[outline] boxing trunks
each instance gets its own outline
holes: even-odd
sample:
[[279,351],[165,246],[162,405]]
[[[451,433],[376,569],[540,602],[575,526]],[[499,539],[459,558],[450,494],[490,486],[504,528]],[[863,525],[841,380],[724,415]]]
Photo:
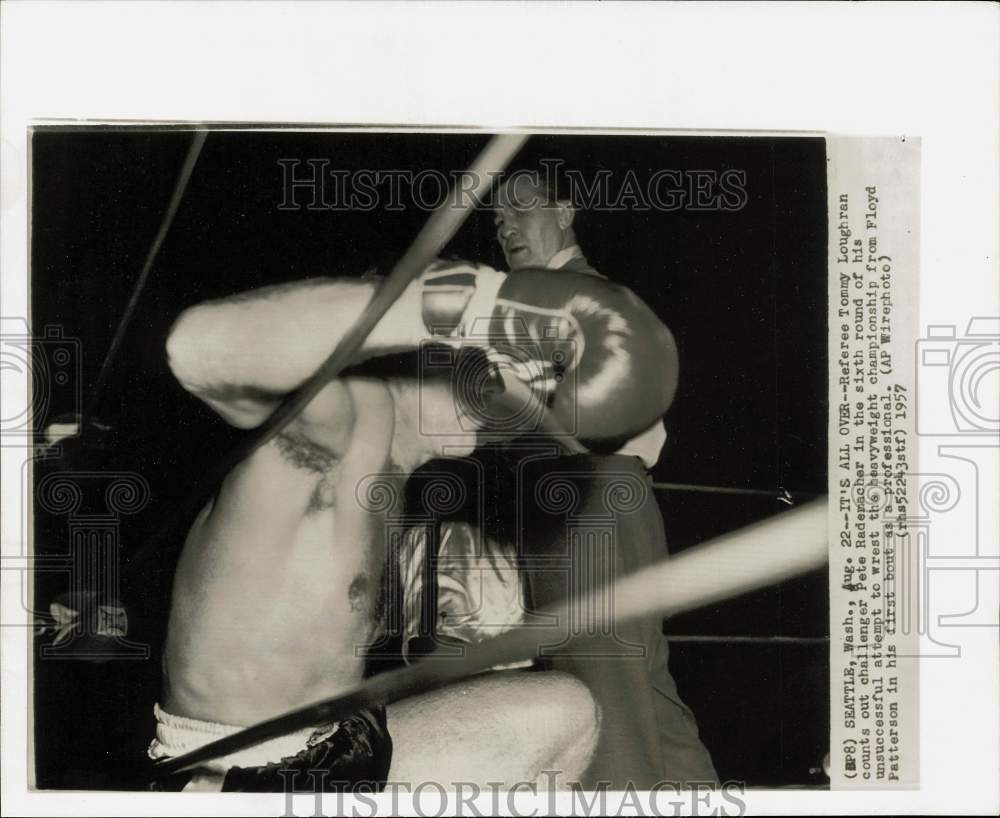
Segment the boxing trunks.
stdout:
[[[380,792],[385,787],[392,755],[392,740],[388,733],[384,708],[361,711],[347,720],[292,733],[219,759],[214,759],[195,769],[163,778],[155,779],[150,789],[160,791],[284,792]],[[178,756],[245,728],[175,716],[164,711],[157,705],[154,709],[158,731],[147,752],[151,759],[158,760]]]
[[[408,661],[450,644],[456,656],[462,652],[457,643],[478,643],[497,636],[523,623],[525,610],[523,580],[513,545],[502,543],[482,533],[479,528],[463,521],[448,520],[435,524],[412,526],[405,534],[399,556],[403,593],[403,656]],[[495,670],[529,667],[533,662],[528,661],[496,666]],[[430,540],[437,548],[427,548]]]

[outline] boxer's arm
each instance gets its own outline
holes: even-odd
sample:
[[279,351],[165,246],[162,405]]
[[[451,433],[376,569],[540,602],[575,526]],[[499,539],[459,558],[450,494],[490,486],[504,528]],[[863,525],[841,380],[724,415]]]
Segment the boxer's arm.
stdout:
[[[298,387],[320,367],[364,310],[377,288],[371,280],[313,278],[244,292],[189,308],[177,319],[165,344],[170,368],[183,387],[207,403],[232,424],[245,428],[259,424],[272,412],[282,397]],[[415,283],[401,296],[374,328],[357,355],[358,362],[374,356],[416,348],[426,333],[421,315],[420,287]]]

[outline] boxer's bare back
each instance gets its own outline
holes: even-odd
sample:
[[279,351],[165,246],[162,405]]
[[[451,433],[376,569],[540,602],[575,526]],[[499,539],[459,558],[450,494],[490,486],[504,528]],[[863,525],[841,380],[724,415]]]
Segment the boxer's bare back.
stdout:
[[381,381],[355,378],[330,384],[285,431],[238,466],[227,478],[215,499],[202,511],[189,534],[177,572],[165,659],[167,710],[179,715],[232,724],[248,724],[345,689],[362,678],[361,648],[372,640],[382,615],[383,522],[373,510],[362,507],[356,488],[367,475],[391,472],[390,451],[394,426],[393,400]]

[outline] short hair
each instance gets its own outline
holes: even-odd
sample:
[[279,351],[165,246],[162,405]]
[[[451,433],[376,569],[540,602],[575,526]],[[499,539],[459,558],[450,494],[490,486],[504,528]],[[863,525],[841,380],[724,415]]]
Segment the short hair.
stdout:
[[[522,179],[531,185],[530,192],[543,200],[543,204],[562,204],[577,209],[572,195],[573,189],[565,173],[560,170],[561,162],[559,168],[552,168],[548,166],[544,168],[519,168],[508,172],[498,187],[495,205],[499,206],[504,203],[504,197],[513,185],[520,183]],[[522,202],[515,196],[514,204],[526,206],[534,202]]]
[[548,165],[544,168],[536,167],[521,168],[507,173],[505,178],[497,187],[496,198],[493,203],[494,207],[500,206],[503,195],[510,184],[515,183],[517,179],[525,178],[532,182],[533,189],[544,200],[544,204],[550,205],[557,203],[570,207],[574,214],[572,229],[575,235],[579,235],[581,226],[586,227],[586,211],[579,207],[576,200],[576,189],[560,162],[557,166]]

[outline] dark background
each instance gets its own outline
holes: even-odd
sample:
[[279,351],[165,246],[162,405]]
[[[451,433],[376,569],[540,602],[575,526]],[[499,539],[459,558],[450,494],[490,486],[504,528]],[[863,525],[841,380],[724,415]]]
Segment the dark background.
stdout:
[[[631,168],[642,182],[658,169],[746,171],[747,204],[740,212],[656,211],[588,212],[580,221],[580,244],[596,269],[635,290],[673,330],[680,350],[681,378],[677,398],[667,417],[668,441],[653,476],[660,481],[791,491],[793,497],[826,491],[826,161],[822,139],[551,135],[532,137],[512,167],[530,167],[542,157],[559,158],[588,178],[599,169],[611,170],[613,191]],[[479,134],[387,134],[213,131],[209,136],[95,413],[112,428],[103,445],[69,443],[63,457],[36,462],[35,481],[56,470],[136,471],[150,483],[151,499],[141,512],[121,519],[120,543],[126,557],[142,543],[188,492],[196,479],[241,437],[173,382],[162,354],[165,334],[184,306],[256,286],[315,275],[357,275],[374,265],[386,269],[406,248],[429,214],[410,205],[401,211],[278,210],[283,195],[280,159],[328,159],[330,169],[458,170],[468,166],[488,138]],[[192,136],[178,129],[41,129],[32,136],[32,327],[36,334],[47,324],[80,341],[83,397],[89,400],[104,356],[164,212]],[[829,722],[826,571],[670,619],[666,632],[682,636],[737,636],[742,640],[673,642],[670,665],[722,777],[761,786],[823,784],[816,769],[827,749]],[[160,689],[159,655],[174,557],[170,550],[123,591],[134,638],[152,646],[149,660],[103,662],[48,658],[35,661],[35,743],[39,787],[142,787],[144,749],[154,731],[151,709]],[[660,491],[671,553],[787,508],[774,498]],[[489,211],[474,213],[446,251],[503,268]],[[67,553],[67,518],[37,513],[34,548],[40,556]],[[55,573],[36,575],[35,606],[43,611],[67,579]],[[47,414],[80,411],[73,399],[56,396]],[[186,523],[170,539],[175,547],[184,537]]]

